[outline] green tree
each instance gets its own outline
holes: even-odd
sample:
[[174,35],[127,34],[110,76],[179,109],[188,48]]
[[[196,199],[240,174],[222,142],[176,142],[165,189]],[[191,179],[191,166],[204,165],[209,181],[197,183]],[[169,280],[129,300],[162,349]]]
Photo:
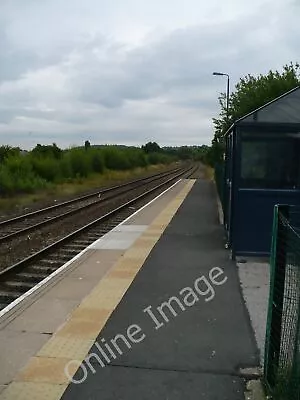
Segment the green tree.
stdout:
[[0,162],[4,162],[5,159],[11,156],[17,156],[19,155],[21,150],[17,147],[12,147],[7,145],[4,145],[0,146]]
[[155,142],[149,142],[142,146],[143,151],[148,154],[149,153],[157,153],[161,151],[161,149],[159,145]]
[[253,76],[249,74],[240,80],[235,87],[235,91],[229,95],[229,102],[228,119],[226,112],[226,97],[225,93],[221,93],[219,100],[221,109],[219,117],[213,119],[215,131],[214,137],[212,141],[212,145],[208,155],[210,163],[220,162],[223,154],[224,148],[223,138],[225,133],[234,122],[238,119],[260,107],[299,85],[300,85],[300,67],[298,63],[291,63],[284,66],[282,72],[276,71],[274,72],[270,70],[266,75]]
[[63,151],[54,143],[51,145],[45,145],[37,144],[35,148],[31,152],[33,156],[42,157],[42,158],[47,157],[58,159],[60,159]]
[[85,150],[88,150],[90,147],[91,146],[89,141],[87,140],[86,139],[85,143],[84,147],[85,145]]

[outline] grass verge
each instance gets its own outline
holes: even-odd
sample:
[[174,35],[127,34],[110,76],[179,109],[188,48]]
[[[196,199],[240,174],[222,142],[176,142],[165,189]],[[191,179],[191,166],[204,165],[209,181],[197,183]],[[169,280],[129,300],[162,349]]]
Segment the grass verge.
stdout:
[[207,165],[205,165],[204,174],[206,179],[210,180],[210,181],[214,180],[214,169],[211,167]]

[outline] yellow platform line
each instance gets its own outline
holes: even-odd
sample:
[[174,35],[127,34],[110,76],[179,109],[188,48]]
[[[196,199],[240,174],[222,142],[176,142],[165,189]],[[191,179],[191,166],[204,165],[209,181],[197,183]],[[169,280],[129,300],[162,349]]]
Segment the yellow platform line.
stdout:
[[100,282],[73,312],[65,323],[27,364],[19,373],[14,380],[0,395],[0,400],[59,400],[69,384],[69,380],[65,373],[65,367],[71,360],[79,360],[68,371],[70,375],[74,376],[79,363],[83,361],[108,319],[123,297],[154,246],[193,186],[195,180],[189,180],[180,192],[154,220],[145,231],[113,266]]

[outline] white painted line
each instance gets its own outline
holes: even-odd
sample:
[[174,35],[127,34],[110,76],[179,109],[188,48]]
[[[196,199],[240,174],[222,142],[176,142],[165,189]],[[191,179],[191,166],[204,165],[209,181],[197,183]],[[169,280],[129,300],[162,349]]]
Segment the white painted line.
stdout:
[[[58,275],[62,272],[72,263],[83,255],[87,250],[91,249],[95,242],[94,242],[79,253],[55,271],[50,275],[22,295],[6,307],[0,311],[0,318],[15,307],[32,294],[43,286],[53,278]],[[175,183],[145,205],[143,206],[115,227],[122,225],[140,212],[170,190],[182,180],[182,178],[175,182]]]

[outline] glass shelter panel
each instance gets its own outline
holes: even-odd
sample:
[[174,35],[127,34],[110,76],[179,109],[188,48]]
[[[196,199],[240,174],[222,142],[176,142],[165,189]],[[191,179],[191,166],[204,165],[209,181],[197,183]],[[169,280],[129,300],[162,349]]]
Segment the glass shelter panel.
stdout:
[[268,135],[251,136],[243,135],[241,146],[240,188],[266,189],[296,189],[300,187],[300,135],[282,135],[278,136]]

